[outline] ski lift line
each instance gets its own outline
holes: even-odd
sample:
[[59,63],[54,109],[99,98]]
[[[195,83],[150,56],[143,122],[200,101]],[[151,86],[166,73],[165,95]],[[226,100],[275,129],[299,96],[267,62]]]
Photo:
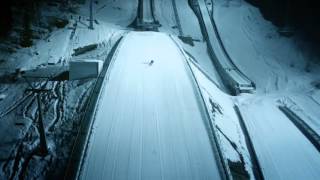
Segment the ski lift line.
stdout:
[[[17,108],[17,107],[26,101],[29,97],[33,95],[32,92],[28,92],[28,94],[24,96],[20,99],[16,101],[13,105],[9,106],[6,110],[0,113],[0,119],[1,119]],[[29,80],[28,80],[23,76],[26,81],[30,87],[33,87],[31,88],[35,89],[37,88],[33,86]],[[40,86],[41,89],[45,87],[47,84],[47,82],[44,86],[43,84],[41,88]]]
[[286,106],[278,106],[278,107],[287,117],[299,130],[313,145],[318,151],[319,153],[320,151],[320,138],[319,134],[312,129],[308,124],[289,108]]
[[46,136],[46,132],[43,121],[43,113],[41,104],[41,99],[40,95],[41,93],[45,93],[51,91],[51,90],[44,89],[47,85],[50,79],[49,77],[44,84],[38,89],[35,88],[29,81],[27,77],[22,76],[26,81],[30,87],[32,89],[27,89],[27,91],[29,91],[33,94],[35,94],[37,102],[38,108],[38,123],[37,121],[38,126],[37,127],[39,135],[40,143],[40,145],[39,152],[41,156],[46,156],[48,153],[48,149]]
[[99,104],[99,100],[105,84],[104,82],[108,80],[108,72],[117,56],[119,47],[120,47],[122,42],[123,36],[120,36],[118,40],[115,43],[107,57],[104,64],[103,69],[99,76],[96,80],[93,88],[91,91],[85,106],[85,110],[80,122],[79,128],[76,135],[75,141],[72,148],[70,157],[67,166],[64,177],[65,180],[74,179],[78,179],[83,165],[83,159],[85,158],[88,146],[89,141],[92,131],[92,126],[94,122],[96,111]]
[[29,80],[27,80],[29,79],[24,76],[22,76],[27,83],[29,87],[33,88],[31,89],[35,89],[35,88],[32,84]]
[[95,15],[97,14],[108,5],[106,4],[105,4],[101,6],[96,10]]
[[17,108],[17,107],[26,101],[32,94],[30,91],[28,94],[24,96],[13,104],[14,105],[9,106],[6,110],[0,113],[0,119],[1,119]]

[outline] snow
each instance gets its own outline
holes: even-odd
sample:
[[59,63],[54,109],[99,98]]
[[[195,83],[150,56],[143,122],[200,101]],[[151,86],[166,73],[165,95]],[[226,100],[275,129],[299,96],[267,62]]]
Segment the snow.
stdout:
[[[98,3],[94,3],[93,10],[94,8],[95,14],[94,12],[94,17],[99,23],[102,22],[109,23],[110,25],[114,25],[118,26],[122,29],[126,28],[128,25],[132,23],[137,14],[138,2],[138,0],[129,0],[131,1],[125,0],[97,0]],[[85,2],[87,3],[83,6],[81,6],[79,14],[85,17],[85,18],[89,16],[89,12],[88,9],[90,0]]]
[[[107,41],[113,37],[123,33],[125,31],[119,30],[120,27],[106,23],[101,22],[99,25],[95,24],[95,30],[89,30],[86,24],[81,20],[80,22],[76,22],[76,20],[69,20],[72,22],[78,24],[72,39],[71,37],[72,31],[66,28],[64,29],[58,29],[51,33],[47,38],[36,41],[34,46],[29,48],[19,49],[17,53],[9,54],[11,55],[0,54],[0,57],[7,60],[2,64],[1,69],[5,69],[1,72],[2,75],[6,71],[13,72],[19,68],[25,70],[35,69],[40,66],[45,66],[51,64],[63,63],[69,60],[72,54],[74,49],[95,43],[99,44],[103,43]],[[71,26],[72,23],[68,24]]]
[[312,93],[310,98],[317,104],[320,105],[320,90],[318,90]]
[[207,39],[208,46],[210,47],[209,51],[212,58],[220,73],[223,78],[225,84],[229,87],[232,94],[236,94],[244,92],[252,92],[255,88],[252,81],[246,77],[246,75],[241,72],[233,62],[232,58],[229,58],[228,53],[225,49],[219,34],[216,29],[214,20],[210,15],[208,9],[206,5],[205,0],[198,0],[199,8],[199,15],[204,23],[201,24],[205,32],[205,36]]
[[18,68],[25,69],[31,69],[36,67],[42,64],[53,63],[57,63],[59,60],[64,59],[64,55],[69,41],[70,30],[62,29],[64,30],[58,30],[50,35],[50,36],[46,41],[45,39],[37,41],[34,46],[29,48],[21,49],[16,53],[4,56],[3,59],[6,59],[6,62],[1,66],[7,71],[11,72]]
[[[234,104],[232,97],[226,94],[220,89],[218,88],[216,84],[209,79],[191,62],[189,60],[189,63],[197,81],[198,82],[208,110],[211,116],[211,122],[223,132],[231,141],[231,142],[236,144],[237,148],[232,147],[229,141],[219,132],[220,140],[221,140],[220,145],[224,152],[225,158],[234,162],[241,162],[240,155],[244,158],[244,162],[246,170],[247,170],[252,178],[253,178],[252,166],[249,153],[247,149],[245,141],[244,136],[241,129],[238,118],[233,108]],[[237,151],[241,153],[239,154],[237,152]]]
[[[308,43],[300,40],[298,35],[291,38],[283,37],[278,34],[277,29],[271,23],[264,20],[258,9],[248,4],[244,1],[231,1],[227,3],[223,0],[216,0],[216,7],[214,10],[214,16],[224,44],[226,48],[237,67],[256,83],[258,93],[272,93],[280,91],[287,91],[293,88],[306,91],[310,86],[310,82],[318,79],[319,64],[314,64],[320,57],[308,49]],[[311,73],[306,72],[306,66],[311,66]]]
[[[213,64],[212,60],[211,60],[207,50],[207,45],[202,35],[198,20],[195,14],[194,14],[187,1],[176,0],[177,12],[183,33],[184,37],[189,37],[192,39],[193,45],[187,44],[182,41],[180,41],[185,51],[191,54],[201,67],[201,68],[205,70],[208,74],[220,87],[224,88],[222,81]],[[172,1],[164,0],[158,0],[154,2],[155,4],[155,13],[156,19],[161,23],[160,31],[170,34],[178,36],[180,35],[178,31],[177,22],[174,14],[174,10]]]
[[[235,104],[239,107],[249,131],[265,179],[317,179],[320,175],[320,164],[319,153],[308,140],[276,106],[284,105],[301,118],[316,132],[320,134],[320,102],[319,53],[313,50],[310,43],[304,40],[297,34],[292,37],[282,37],[271,23],[263,19],[258,9],[241,0],[214,0],[214,10],[207,2],[209,11],[213,13],[223,43],[237,67],[257,84],[257,93],[250,95],[244,93],[234,98],[228,95],[207,51],[207,45],[202,35],[197,17],[188,5],[188,1],[175,0],[177,13],[172,0],[154,0],[154,17],[161,25],[158,30],[163,33],[147,32],[132,32],[127,35],[116,56],[105,80],[104,89],[96,114],[96,119],[81,174],[84,179],[220,179],[219,173],[206,128],[203,103],[194,82],[190,70],[185,61],[189,64],[199,86],[207,108],[224,157],[229,162],[241,162],[252,179],[254,179],[250,156],[238,118],[233,108]],[[79,7],[79,12],[72,13],[43,8],[41,14],[45,17],[49,16],[63,17],[71,22],[64,28],[60,29],[55,28],[43,34],[34,34],[40,37],[31,48],[21,48],[14,44],[0,43],[0,133],[2,140],[0,147],[0,179],[17,178],[22,175],[27,179],[46,179],[48,174],[59,180],[63,173],[77,127],[93,82],[88,80],[51,82],[46,86],[53,91],[42,96],[45,121],[50,149],[50,153],[46,158],[36,157],[34,152],[39,143],[37,131],[34,123],[39,115],[34,95],[25,91],[29,86],[21,79],[15,82],[8,77],[18,68],[34,74],[46,74],[59,67],[64,70],[68,62],[83,59],[93,59],[104,60],[116,40],[130,30],[127,26],[133,22],[137,14],[138,0],[95,0],[94,5],[94,30],[88,29],[89,1]],[[98,45],[96,49],[77,56],[72,56],[75,49],[94,44]],[[32,84],[39,87],[43,84],[42,80],[32,80]],[[181,49],[188,53],[181,54]]]
[[[203,116],[204,110],[201,104],[199,95],[192,81],[192,77],[187,67],[183,56],[168,35],[160,33],[132,32],[127,35],[120,47],[118,55],[114,59],[107,79],[106,79],[104,91],[99,103],[92,135],[88,146],[87,157],[85,158],[80,179],[220,179],[219,172],[210,142],[209,136],[204,121],[208,120]],[[150,65],[151,59],[155,62]]]
[[188,1],[175,0],[177,5],[177,9],[180,23],[182,28],[183,34],[183,35],[187,37],[189,36],[197,40],[202,40],[203,38],[199,24],[198,20],[194,13],[190,7],[188,3]]
[[253,141],[256,152],[261,166],[263,170],[263,174],[266,179],[317,179],[320,175],[320,158],[319,153],[316,149],[295,126],[277,107],[273,105],[272,101],[262,100],[257,99],[254,103],[241,106],[241,111],[243,115],[250,133],[251,140]]
[[7,95],[3,94],[0,94],[0,101],[4,100],[5,99]]
[[[130,3],[122,2],[129,5],[128,11],[118,10],[116,15],[122,14],[123,19],[116,25],[101,21],[105,16],[106,11],[101,9],[100,14],[95,16],[98,20],[94,23],[94,30],[88,29],[88,23],[86,15],[88,15],[88,9],[84,6],[80,6],[80,21],[77,14],[70,14],[57,9],[53,10],[45,6],[42,10],[41,14],[45,17],[49,16],[58,17],[65,17],[70,22],[66,27],[61,29],[53,28],[52,32],[48,32],[44,34],[34,34],[42,38],[34,41],[34,46],[27,48],[21,48],[13,46],[13,51],[8,53],[1,49],[0,57],[1,61],[0,74],[1,76],[0,93],[4,97],[0,102],[0,128],[1,136],[3,140],[0,147],[0,154],[1,164],[0,179],[17,178],[22,175],[26,179],[45,179],[48,175],[52,178],[60,179],[64,172],[74,139],[73,133],[77,130],[80,119],[84,110],[84,105],[90,92],[93,82],[92,80],[49,82],[46,88],[53,90],[42,96],[45,122],[50,154],[44,158],[39,158],[35,153],[38,147],[39,142],[37,130],[35,124],[38,117],[38,110],[34,95],[25,91],[28,87],[27,83],[22,79],[18,79],[16,82],[8,78],[7,75],[17,77],[13,73],[18,67],[26,71],[26,75],[33,74],[40,76],[46,75],[53,69],[65,69],[69,61],[83,58],[105,60],[115,40],[125,32],[122,26],[131,20],[135,11],[134,6],[130,6]],[[96,43],[98,45],[97,49],[91,52],[86,53],[78,57],[71,57],[74,49]],[[31,83],[38,88],[46,79],[31,79]],[[107,11],[110,8],[115,9],[115,6],[108,6]],[[118,5],[118,1],[112,5]]]
[[319,105],[316,99],[319,99],[319,90],[316,85],[319,80],[319,56],[310,47],[310,43],[305,41],[297,34],[290,38],[280,36],[277,31],[276,27],[264,19],[258,9],[241,0],[233,0],[229,1],[221,0],[215,0],[214,5],[213,14],[222,40],[227,50],[237,67],[256,83],[257,91],[254,95],[247,95],[243,94],[232,99],[239,106],[245,122],[248,127],[249,133],[265,178],[266,179],[317,179],[319,176],[319,156],[317,150],[299,130],[277,107],[280,104],[284,104],[305,121],[311,128],[319,133]]
[[300,117],[315,131],[319,134],[320,134],[320,122],[317,117],[320,117],[319,106],[319,104],[310,97],[306,98],[304,95],[297,95],[295,96],[290,97],[292,98],[286,97],[282,98],[284,99],[279,100],[280,103],[286,105],[284,106],[288,107]]
[[160,22],[161,26],[159,29],[161,32],[165,32],[171,34],[177,33],[178,35],[178,29],[176,26],[176,22],[173,9],[171,0],[170,1],[166,0],[156,0],[158,1],[154,1],[155,5],[155,9],[154,14],[155,14],[155,18]]

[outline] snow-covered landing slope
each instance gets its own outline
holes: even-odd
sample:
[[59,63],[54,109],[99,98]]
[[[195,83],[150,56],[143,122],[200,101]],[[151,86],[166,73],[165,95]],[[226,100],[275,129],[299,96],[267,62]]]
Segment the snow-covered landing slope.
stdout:
[[148,32],[131,32],[123,41],[118,54],[115,58],[105,83],[105,88],[96,113],[96,118],[91,138],[81,172],[80,179],[167,179],[198,179],[220,179],[219,172],[213,152],[206,125],[205,111],[197,90],[183,56],[170,37],[162,33]]
[[243,104],[240,108],[247,125],[251,139],[254,145],[265,179],[295,179],[299,180],[303,179],[314,180],[319,179],[320,175],[320,156],[318,151],[289,119],[276,107],[272,101],[258,99],[250,104]]

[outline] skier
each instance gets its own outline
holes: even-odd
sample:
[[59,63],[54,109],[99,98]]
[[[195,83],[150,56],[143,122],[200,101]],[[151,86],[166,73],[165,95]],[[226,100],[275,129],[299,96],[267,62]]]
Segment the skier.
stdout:
[[154,60],[152,60],[147,64],[150,66],[152,66],[154,62]]

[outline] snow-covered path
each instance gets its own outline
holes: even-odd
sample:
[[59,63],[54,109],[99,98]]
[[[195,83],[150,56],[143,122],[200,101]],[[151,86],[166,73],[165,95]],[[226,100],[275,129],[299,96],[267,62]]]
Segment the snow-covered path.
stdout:
[[132,32],[126,36],[119,48],[119,52],[110,68],[109,76],[105,81],[105,87],[101,96],[91,137],[80,175],[80,179],[153,179],[185,179],[220,179],[217,163],[210,141],[206,125],[206,119],[204,107],[189,69],[186,64],[183,56],[175,44],[168,35],[152,32]]

